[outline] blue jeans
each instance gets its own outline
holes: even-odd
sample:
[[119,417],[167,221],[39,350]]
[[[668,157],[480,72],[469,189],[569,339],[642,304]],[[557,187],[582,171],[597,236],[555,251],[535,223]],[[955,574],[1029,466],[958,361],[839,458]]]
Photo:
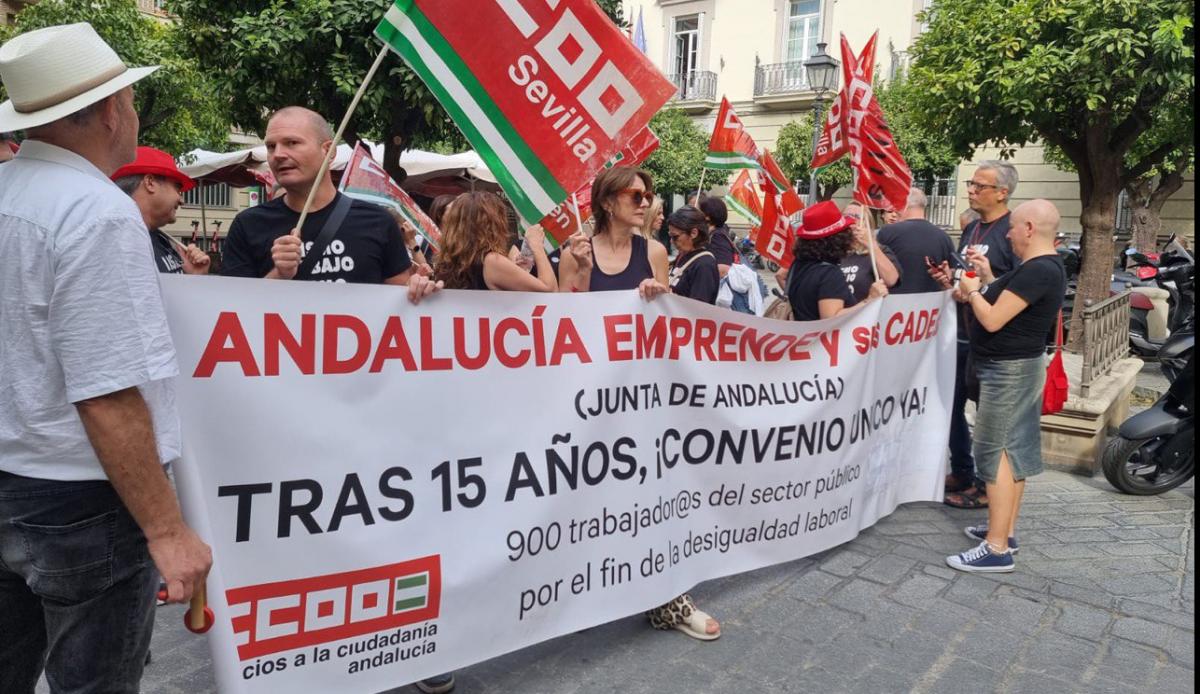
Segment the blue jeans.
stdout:
[[966,373],[968,357],[970,350],[969,344],[959,341],[957,347],[956,370],[951,417],[949,445],[951,473],[960,479],[975,479],[975,463],[972,451],[972,440],[970,430],[965,417],[965,409],[967,400]]
[[146,539],[108,481],[62,482],[27,478],[0,472],[0,692],[7,694],[31,694],[44,667],[51,691],[57,694],[137,692],[152,633],[158,575],[147,549]]

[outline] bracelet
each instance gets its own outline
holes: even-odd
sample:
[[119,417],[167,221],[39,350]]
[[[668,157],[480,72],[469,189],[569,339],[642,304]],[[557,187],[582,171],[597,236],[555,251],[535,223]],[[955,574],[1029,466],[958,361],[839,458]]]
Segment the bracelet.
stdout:
[[971,297],[976,294],[982,295],[982,291],[978,289],[970,291],[967,296],[967,300],[970,301]]

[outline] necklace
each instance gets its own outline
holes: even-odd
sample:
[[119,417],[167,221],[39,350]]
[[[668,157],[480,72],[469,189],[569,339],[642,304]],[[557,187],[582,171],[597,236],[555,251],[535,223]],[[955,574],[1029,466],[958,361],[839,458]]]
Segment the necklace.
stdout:
[[984,228],[982,218],[977,222],[975,230],[971,236],[968,247],[977,246],[982,238],[1001,220],[1008,216],[1011,213],[1006,211],[1005,213],[991,222]]

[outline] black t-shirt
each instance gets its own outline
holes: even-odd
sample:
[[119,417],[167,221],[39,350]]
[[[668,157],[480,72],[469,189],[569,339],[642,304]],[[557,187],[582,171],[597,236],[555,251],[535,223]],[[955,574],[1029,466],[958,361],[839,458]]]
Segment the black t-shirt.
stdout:
[[[973,222],[964,230],[958,246],[958,251],[965,261],[967,248],[976,248],[988,258],[993,276],[998,278],[1016,268],[1019,262],[1007,236],[1010,229],[1011,213],[1006,213],[1001,217],[988,223],[977,220]],[[967,314],[965,305],[959,305],[958,339],[965,342],[967,338],[966,324]]]
[[[848,306],[854,305],[866,299],[869,294],[871,284],[876,280],[869,252],[860,254],[852,254],[845,257],[840,264],[846,282],[850,290],[852,301],[848,302]],[[896,257],[890,248],[880,244],[879,249],[896,267],[903,275]]]
[[1030,304],[996,333],[988,333],[972,315],[968,323],[973,354],[979,359],[1008,360],[1035,358],[1045,353],[1047,333],[1056,327],[1059,310],[1062,306],[1066,288],[1066,274],[1061,259],[1056,254],[1032,258],[1014,270],[998,278],[983,290],[983,297],[993,306],[1006,289]]
[[[711,253],[701,250],[696,250],[677,257],[671,272],[671,288],[674,294],[687,297],[710,304],[714,304],[719,290],[720,278],[716,260]],[[686,269],[678,271],[686,265]]]
[[150,230],[153,252],[159,273],[178,274],[183,274],[183,261],[167,234],[158,229]]
[[707,248],[714,256],[718,265],[733,265],[736,261],[737,254],[732,242],[729,228],[723,225],[713,229]]
[[[342,224],[309,276],[295,279],[318,281],[356,283],[379,283],[405,272],[412,264],[399,226],[383,207],[353,199],[351,208]],[[276,238],[288,234],[298,221],[299,213],[286,206],[282,197],[245,210],[235,217],[223,245],[222,276],[263,278],[274,268],[270,250]],[[305,222],[301,237],[306,252],[310,249],[342,194],[338,193],[334,201],[309,215]]]
[[854,301],[842,271],[838,266],[831,263],[796,260],[790,271],[788,285],[788,296],[796,322],[820,320],[819,301],[829,299],[841,299],[847,307],[853,305]]
[[910,294],[942,291],[942,287],[927,273],[926,257],[935,265],[946,262],[955,267],[951,257],[954,251],[954,245],[948,234],[942,229],[924,219],[910,219],[887,225],[880,229],[877,239],[881,245],[885,244],[893,251],[901,273],[901,280],[889,290],[893,294]]

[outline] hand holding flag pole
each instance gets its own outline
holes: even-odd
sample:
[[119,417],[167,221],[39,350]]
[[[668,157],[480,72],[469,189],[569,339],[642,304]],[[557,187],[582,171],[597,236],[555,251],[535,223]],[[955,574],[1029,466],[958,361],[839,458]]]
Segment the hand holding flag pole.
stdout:
[[311,206],[320,182],[329,170],[344,132],[352,116],[374,76],[389,51],[386,47],[381,47],[380,51],[361,84],[351,102],[333,138],[331,146],[324,159],[302,209],[299,219],[293,232],[294,236],[299,236]]

